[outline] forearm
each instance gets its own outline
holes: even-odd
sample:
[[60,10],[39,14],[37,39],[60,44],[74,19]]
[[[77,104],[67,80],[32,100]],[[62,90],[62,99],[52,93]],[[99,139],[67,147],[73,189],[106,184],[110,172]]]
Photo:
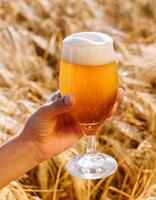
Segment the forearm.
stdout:
[[40,152],[39,151],[35,145],[23,134],[20,135],[14,138],[0,147],[0,188],[1,188],[6,185],[11,181],[15,179],[20,176],[34,167],[39,164],[40,160],[38,160]]

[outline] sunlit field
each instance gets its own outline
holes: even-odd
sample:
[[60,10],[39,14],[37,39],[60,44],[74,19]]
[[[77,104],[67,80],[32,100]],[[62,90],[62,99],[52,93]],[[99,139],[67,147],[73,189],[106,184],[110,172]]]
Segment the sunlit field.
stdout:
[[12,137],[20,132],[29,116],[42,104],[47,100],[52,93],[58,89],[59,64],[63,38],[71,33],[85,31],[95,31],[104,32],[113,37],[118,65],[118,69],[120,80],[120,84],[125,90],[125,96],[116,114],[110,119],[105,121],[96,133],[98,150],[114,157],[118,162],[119,166],[117,172],[108,178],[91,181],[77,179],[69,175],[65,166],[67,159],[84,151],[85,147],[85,137],[74,146],[58,156],[42,163],[18,179],[12,182],[0,191],[0,200],[116,200],[156,200],[156,0],[61,0],[5,0],[0,2],[0,144]]

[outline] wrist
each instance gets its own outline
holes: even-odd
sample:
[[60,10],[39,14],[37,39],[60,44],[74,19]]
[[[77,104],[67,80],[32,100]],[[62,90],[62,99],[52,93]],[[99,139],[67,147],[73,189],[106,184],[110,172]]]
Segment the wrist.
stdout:
[[38,149],[33,143],[27,135],[28,134],[20,134],[3,144],[0,149],[0,187],[2,187],[23,174],[39,164],[41,161],[42,163],[42,157]]
[[22,133],[18,136],[18,140],[26,147],[28,153],[29,153],[36,164],[39,164],[45,160],[45,159],[42,153],[34,141],[33,136],[32,138],[30,134],[25,132],[26,131],[22,131]]

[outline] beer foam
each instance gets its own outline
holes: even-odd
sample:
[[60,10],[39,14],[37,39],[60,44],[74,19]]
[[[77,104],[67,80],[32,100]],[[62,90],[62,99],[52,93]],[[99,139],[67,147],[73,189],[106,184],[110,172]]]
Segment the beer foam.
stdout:
[[96,66],[112,63],[115,59],[115,54],[113,46],[113,39],[109,36],[103,33],[95,32],[83,32],[79,33],[76,33],[69,36],[64,39],[63,44],[62,57],[64,60],[73,64],[85,65]]

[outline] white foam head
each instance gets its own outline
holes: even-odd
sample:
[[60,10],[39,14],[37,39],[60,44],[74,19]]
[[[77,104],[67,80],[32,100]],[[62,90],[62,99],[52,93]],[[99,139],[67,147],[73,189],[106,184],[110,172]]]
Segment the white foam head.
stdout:
[[113,46],[113,39],[109,36],[103,33],[95,32],[80,32],[82,33],[77,33],[70,35],[64,39],[63,44],[62,58],[66,61],[75,64],[85,65],[96,66],[103,65],[111,63],[115,60],[115,54]]

